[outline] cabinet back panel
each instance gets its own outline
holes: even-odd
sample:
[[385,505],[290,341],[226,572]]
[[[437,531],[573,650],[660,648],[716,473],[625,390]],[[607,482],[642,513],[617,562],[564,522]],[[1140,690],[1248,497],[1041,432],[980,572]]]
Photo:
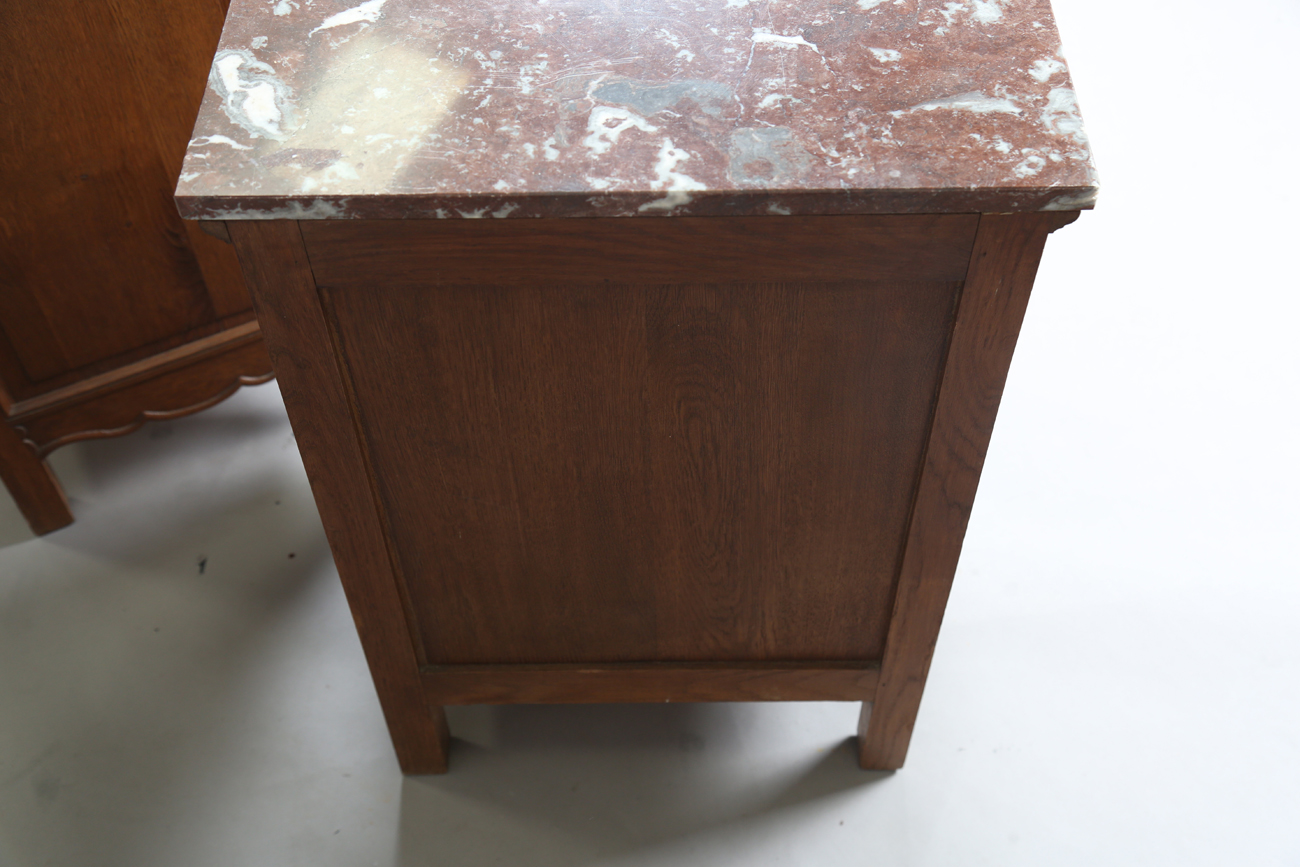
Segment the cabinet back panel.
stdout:
[[959,284],[948,282],[586,284],[525,286],[391,285],[380,275],[374,284],[321,288],[426,660],[438,664],[728,660],[880,659],[904,534]]

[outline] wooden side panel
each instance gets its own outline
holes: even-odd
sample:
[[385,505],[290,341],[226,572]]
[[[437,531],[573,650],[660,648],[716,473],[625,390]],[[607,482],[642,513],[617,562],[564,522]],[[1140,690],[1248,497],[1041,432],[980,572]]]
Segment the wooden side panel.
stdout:
[[13,352],[0,354],[3,376],[17,396],[31,396],[32,385],[95,362],[172,337],[249,307],[230,251],[208,238],[197,252],[170,199],[221,25],[224,5],[218,0],[192,0],[162,5],[144,0],[110,0],[98,4],[51,0],[45,3],[9,5],[0,37],[0,127],[6,143],[0,150],[0,325]]
[[[956,297],[955,283],[882,281],[868,268],[852,283],[745,283],[734,279],[735,260],[693,261],[694,284],[622,284],[450,285],[406,280],[409,274],[434,275],[436,264],[369,256],[364,280],[344,287],[341,266],[324,295],[353,386],[358,414],[428,662],[448,664],[880,659],[910,504]],[[786,237],[769,260],[779,273],[845,273],[862,249],[889,249],[875,228],[829,252],[810,238]],[[515,233],[503,250],[480,250],[493,273],[524,271],[511,257],[536,247]],[[334,243],[309,247],[313,263],[338,252]],[[918,262],[924,254],[905,248],[892,256]],[[803,227],[819,237],[826,231],[814,220]]]
[[904,762],[1007,374],[1046,237],[1051,231],[1077,218],[1077,212],[982,216],[957,316],[909,532],[875,702],[864,706],[860,728],[860,764],[867,769],[897,769]]
[[442,708],[424,703],[419,667],[358,434],[352,422],[353,414],[296,222],[231,222],[230,232],[247,279],[314,494],[404,773],[440,773],[446,770],[448,733]]
[[483,666],[425,667],[422,676],[429,699],[439,704],[695,702],[738,701],[870,701],[874,696],[879,671],[877,664],[851,663],[838,664],[776,663],[751,664],[746,663],[682,665]]

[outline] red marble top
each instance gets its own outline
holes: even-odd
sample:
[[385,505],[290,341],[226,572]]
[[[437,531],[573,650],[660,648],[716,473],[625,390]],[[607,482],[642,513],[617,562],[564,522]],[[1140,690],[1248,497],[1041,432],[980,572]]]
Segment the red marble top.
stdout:
[[1098,191],[1095,172],[1048,0],[364,0],[233,0],[175,196],[182,216],[205,219],[608,216],[873,213],[1068,210],[1091,207]]

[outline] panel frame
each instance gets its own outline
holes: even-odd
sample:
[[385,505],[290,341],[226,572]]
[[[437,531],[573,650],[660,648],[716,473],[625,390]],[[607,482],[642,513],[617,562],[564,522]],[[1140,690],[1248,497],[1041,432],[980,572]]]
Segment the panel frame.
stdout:
[[772,661],[755,663],[725,662],[686,664],[667,664],[421,666],[421,678],[432,702],[447,705],[533,703],[626,703],[760,701],[873,701],[879,676],[879,664],[862,662],[822,663]]
[[859,723],[859,764],[866,770],[896,770],[905,761],[1007,375],[1047,235],[1078,218],[1079,211],[982,215],[955,321],[914,501],[876,697],[863,705]]
[[427,701],[405,606],[355,415],[297,221],[230,221],[229,231],[253,300],[313,493],[371,673],[401,769],[406,774],[446,773],[450,734],[442,707]]

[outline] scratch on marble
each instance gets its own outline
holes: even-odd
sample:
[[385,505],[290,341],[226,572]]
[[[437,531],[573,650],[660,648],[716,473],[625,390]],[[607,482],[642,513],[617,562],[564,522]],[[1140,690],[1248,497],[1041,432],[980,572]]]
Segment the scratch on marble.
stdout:
[[603,81],[591,88],[590,95],[603,103],[611,103],[626,107],[643,116],[648,116],[672,107],[686,99],[693,99],[707,115],[720,116],[723,106],[735,99],[734,89],[725,84],[711,80],[687,79],[667,82],[638,80],[619,77]]

